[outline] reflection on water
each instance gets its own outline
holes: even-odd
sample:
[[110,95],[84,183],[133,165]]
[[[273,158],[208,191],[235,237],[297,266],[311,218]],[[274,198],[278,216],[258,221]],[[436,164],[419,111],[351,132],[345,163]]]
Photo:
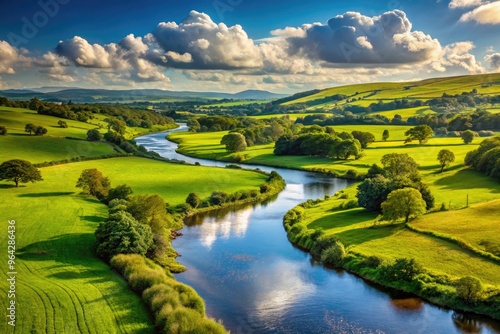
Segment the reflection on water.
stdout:
[[[330,195],[348,185],[348,181],[304,172],[259,166],[263,171],[277,170],[287,182],[286,190],[266,203],[221,210],[192,217],[185,221],[184,236],[174,241],[174,247],[182,256],[179,260],[189,268],[186,272],[177,276],[177,280],[192,286],[206,302],[207,312],[210,316],[223,320],[225,326],[233,333],[277,333],[296,334],[319,333],[397,334],[500,333],[498,322],[456,313],[428,304],[417,298],[387,290],[366,282],[356,276],[324,267],[288,242],[281,218],[289,209],[308,199],[315,199]],[[152,134],[137,139],[138,143],[156,151],[164,157],[224,167],[225,163],[183,157],[175,152],[176,145],[165,140],[163,134]]]

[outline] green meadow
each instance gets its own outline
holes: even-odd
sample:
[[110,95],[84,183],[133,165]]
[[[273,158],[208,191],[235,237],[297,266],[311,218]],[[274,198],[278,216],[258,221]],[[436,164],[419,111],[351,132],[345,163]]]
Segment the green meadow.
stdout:
[[[154,333],[153,321],[140,298],[130,290],[126,281],[95,256],[93,249],[95,244],[94,232],[100,222],[107,218],[107,207],[93,198],[82,194],[74,185],[83,169],[97,168],[110,178],[113,187],[124,183],[132,188],[135,194],[160,194],[170,205],[178,205],[184,202],[189,193],[196,192],[203,198],[207,197],[214,191],[235,192],[241,190],[259,189],[267,177],[260,173],[233,169],[183,165],[136,157],[122,157],[63,164],[39,169],[44,180],[36,183],[21,184],[17,189],[12,182],[0,181],[0,220],[4,221],[6,226],[9,220],[15,220],[16,231],[17,311],[16,333]],[[57,126],[58,117],[39,115],[30,110],[9,108],[1,108],[0,113],[0,123],[8,128],[7,136],[0,136],[0,162],[16,158],[28,160],[34,163],[83,156],[97,157],[113,153],[113,148],[105,142],[92,143],[82,140],[68,140],[66,136],[85,138],[87,130],[98,127],[94,124],[65,120],[69,127],[65,129]],[[38,137],[23,133],[26,122],[46,127],[49,131],[46,136]],[[3,320],[0,325],[0,333],[13,333],[13,329]],[[1,265],[0,280],[6,282],[8,269]],[[8,233],[3,233],[0,237],[0,244],[7,245]],[[8,289],[7,284],[1,283],[0,293],[6,296]],[[0,307],[7,309],[7,298],[1,298]],[[100,122],[104,117],[100,114],[93,122]],[[129,134],[145,130],[129,129]]]
[[[372,164],[380,162],[383,155],[391,153],[406,153],[413,157],[420,166],[423,174],[433,174],[440,170],[437,158],[438,152],[442,149],[449,149],[455,154],[456,160],[448,167],[453,169],[462,167],[466,153],[477,148],[483,138],[475,138],[472,144],[465,145],[460,138],[445,138],[437,137],[431,138],[424,146],[417,143],[404,144],[404,134],[410,127],[406,126],[350,125],[348,126],[332,126],[338,132],[345,131],[350,132],[355,130],[360,131],[367,131],[373,133],[378,141],[371,144],[364,151],[364,156],[357,160],[338,160],[320,157],[292,156],[277,156],[273,155],[274,143],[249,147],[245,151],[235,154],[228,153],[220,142],[221,138],[228,132],[187,133],[173,133],[168,138],[180,144],[178,152],[191,156],[216,160],[231,161],[236,155],[244,157],[244,163],[259,164],[300,169],[322,169],[322,170],[342,173],[350,169],[365,173]],[[381,141],[382,132],[387,128],[391,134],[389,140],[385,142]]]

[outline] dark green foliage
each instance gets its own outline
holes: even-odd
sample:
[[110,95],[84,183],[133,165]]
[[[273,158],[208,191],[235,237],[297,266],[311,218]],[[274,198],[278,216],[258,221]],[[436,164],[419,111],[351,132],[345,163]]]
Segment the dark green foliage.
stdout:
[[47,129],[41,126],[36,125],[31,123],[27,123],[25,127],[25,132],[27,132],[31,135],[32,133],[38,136],[42,136],[46,134],[47,133]]
[[196,208],[201,204],[201,200],[197,194],[195,193],[190,193],[186,199],[186,201],[184,201],[192,207],[192,208]]
[[28,161],[17,159],[7,161],[3,162],[0,166],[0,180],[6,180],[13,181],[18,188],[19,182],[24,183],[30,182],[34,183],[38,181],[43,181],[40,171]]
[[96,129],[92,129],[87,132],[87,140],[92,141],[99,141],[103,138],[101,133]]
[[110,202],[116,199],[127,199],[133,192],[133,190],[128,186],[124,184],[118,186],[114,188],[109,189],[108,195],[107,197],[107,201]]
[[413,128],[412,128],[405,132],[405,135],[408,136],[406,142],[410,142],[414,140],[418,140],[420,145],[424,144],[425,143],[432,137],[433,133],[433,131],[431,127],[427,125],[420,125]]
[[392,191],[388,196],[386,201],[381,206],[384,220],[391,221],[396,221],[404,217],[406,224],[411,217],[416,217],[425,213],[426,209],[426,204],[418,190],[411,188],[404,188]]
[[385,176],[385,170],[381,167],[376,164],[373,164],[369,169],[366,175],[366,178],[373,178],[377,176],[378,175]]
[[360,142],[362,149],[367,148],[368,144],[373,142],[375,141],[375,137],[372,133],[368,132],[358,131],[354,131],[350,133],[352,134],[352,136]]
[[189,129],[189,131],[194,132],[198,132],[200,130],[201,126],[199,122],[194,118],[190,118],[187,122],[187,125]]
[[363,181],[357,188],[357,196],[359,205],[370,211],[381,211],[381,205],[387,198],[387,197],[392,190],[394,190],[394,184],[388,179],[378,174],[375,178],[369,178]]
[[124,135],[126,130],[126,123],[122,120],[117,118],[111,117],[104,120],[108,122],[108,130],[112,129],[113,130],[119,134],[122,135]]
[[364,258],[363,261],[362,260],[364,266],[371,268],[376,268],[380,266],[383,262],[383,261],[380,257],[374,255]]
[[68,128],[68,126],[66,122],[61,120],[60,121],[59,119],[58,124],[61,128]]
[[42,136],[48,133],[47,129],[41,126],[36,126],[34,134],[37,136]]
[[240,152],[246,150],[247,146],[247,144],[245,138],[242,134],[238,133],[230,133],[222,137],[220,144],[225,145],[228,152]]
[[129,213],[123,211],[119,211],[109,216],[105,222],[100,223],[95,233],[97,241],[97,246],[96,253],[103,259],[108,260],[116,254],[137,254],[144,255],[153,243],[153,236],[150,227],[146,225],[138,223]]
[[7,133],[7,128],[4,126],[0,126],[0,135],[6,135]]
[[127,212],[131,214],[137,221],[143,224],[149,225],[154,234],[161,234],[165,232],[165,229],[173,227],[174,222],[172,217],[168,214],[166,209],[167,205],[163,199],[163,198],[158,195],[137,195],[129,198],[127,206]]
[[209,199],[210,204],[213,205],[220,205],[224,204],[227,200],[229,196],[224,192],[217,191],[212,193]]
[[382,136],[382,140],[384,141],[388,141],[386,140],[389,139],[390,135],[389,130],[385,129],[383,132]]
[[460,279],[456,282],[456,290],[459,297],[468,303],[473,303],[479,300],[483,291],[483,287],[481,281],[474,277],[468,276]]
[[492,138],[486,139],[481,143],[478,149],[467,153],[465,160],[465,165],[474,167],[477,170],[483,173],[496,179],[500,180],[500,137],[498,136]]
[[465,144],[471,144],[475,137],[475,133],[473,131],[469,130],[462,132],[461,137]]
[[396,259],[395,263],[383,265],[380,270],[380,274],[384,280],[391,282],[392,281],[403,281],[410,282],[416,278],[416,276],[424,272],[424,270],[421,265],[417,263],[415,259],[399,258],[401,259]]
[[93,196],[100,197],[100,196],[104,197],[107,196],[111,185],[110,180],[102,174],[103,173],[96,169],[87,169],[83,170],[77,182],[76,187],[78,188],[82,188],[83,191]]

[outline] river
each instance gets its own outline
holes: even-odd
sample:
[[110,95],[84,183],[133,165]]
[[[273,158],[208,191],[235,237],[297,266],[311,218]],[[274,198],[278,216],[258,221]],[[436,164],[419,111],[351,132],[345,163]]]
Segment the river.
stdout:
[[[423,333],[500,333],[500,322],[443,309],[406,294],[390,291],[368,283],[356,276],[343,271],[327,268],[313,259],[309,254],[293,246],[288,240],[281,219],[288,210],[310,198],[314,199],[333,194],[349,185],[348,181],[306,172],[260,166],[247,166],[268,171],[275,170],[283,176],[287,183],[286,189],[275,199],[266,203],[199,215],[186,221],[186,227],[182,230],[183,236],[174,241],[173,246],[182,256],[178,259],[188,268],[186,272],[175,276],[178,280],[193,287],[205,301],[208,315],[221,320],[233,334],[248,333],[355,333],[359,334],[404,333],[414,334]],[[157,133],[136,138],[137,143],[167,158],[183,160],[192,163],[197,162],[207,166],[225,166],[226,163],[187,157],[176,153],[177,144],[165,140],[166,133]],[[173,131],[186,131],[185,124]]]

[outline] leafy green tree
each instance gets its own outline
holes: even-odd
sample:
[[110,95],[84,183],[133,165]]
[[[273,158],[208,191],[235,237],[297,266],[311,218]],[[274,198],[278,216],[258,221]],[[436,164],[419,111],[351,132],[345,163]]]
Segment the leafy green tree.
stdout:
[[62,120],[60,120],[59,119],[58,124],[61,128],[68,128],[68,126],[66,122]]
[[222,137],[220,144],[225,145],[228,152],[240,152],[246,150],[247,146],[247,144],[245,138],[242,134],[238,133],[230,133]]
[[392,281],[390,282],[399,281],[403,281],[410,282],[414,280],[418,275],[424,272],[423,267],[414,259],[399,258],[392,264],[388,264],[383,266],[380,271],[383,278],[387,281]]
[[196,208],[200,205],[201,201],[201,200],[197,194],[195,193],[190,193],[186,199],[186,201],[184,201],[192,207],[192,208]]
[[465,130],[467,131],[462,132],[461,137],[465,144],[471,144],[475,137],[475,133],[474,132],[470,130]]
[[194,118],[190,118],[187,123],[187,124],[189,131],[194,132],[198,132],[200,130],[201,126],[199,122]]
[[368,144],[373,142],[375,141],[375,137],[372,133],[368,132],[358,131],[355,131],[351,132],[352,136],[360,142],[361,146],[363,149],[367,148]]
[[381,162],[386,172],[386,176],[392,179],[400,177],[405,177],[410,179],[414,181],[420,180],[420,174],[418,169],[418,165],[412,157],[405,153],[401,154],[395,153],[390,153],[392,154],[387,154],[382,157]]
[[405,188],[392,191],[388,196],[386,201],[381,205],[382,209],[382,218],[387,221],[396,221],[404,217],[406,224],[411,217],[418,217],[426,212],[426,204],[422,197],[421,193],[417,190],[412,188]]
[[0,126],[0,135],[6,135],[7,133],[7,128],[4,126]]
[[172,217],[166,212],[167,205],[163,199],[163,198],[158,195],[137,195],[129,198],[127,206],[127,211],[140,223],[149,225],[154,234],[161,234],[165,232],[165,229],[172,227],[173,221]]
[[110,188],[110,180],[102,174],[103,173],[96,169],[87,169],[83,170],[77,182],[76,187],[78,188],[82,188],[83,191],[93,196],[107,196]]
[[43,181],[40,171],[29,162],[24,160],[16,159],[7,161],[3,162],[0,166],[0,180],[6,180],[13,181],[16,187],[18,187],[19,182],[24,183],[30,182],[34,183],[38,181]]
[[345,140],[339,141],[334,145],[333,149],[330,153],[331,156],[335,156],[337,159],[346,160],[353,156],[357,159],[361,156],[362,151],[361,150],[361,146],[358,140],[354,139],[347,139]]
[[42,136],[46,134],[47,133],[47,129],[41,126],[36,126],[35,131],[35,135],[38,136]]
[[103,139],[102,134],[98,131],[100,130],[94,129],[92,129],[87,132],[87,140],[92,141],[99,141]]
[[43,105],[41,101],[37,98],[35,97],[31,99],[29,103],[29,109],[32,110],[37,111],[39,107]]
[[130,187],[125,184],[118,186],[114,188],[109,189],[108,195],[107,197],[107,201],[110,202],[116,199],[121,199],[126,200],[133,192],[133,191]]
[[105,222],[99,224],[98,228],[96,229],[95,234],[97,241],[97,247],[96,251],[99,256],[107,261],[115,255],[120,254],[136,254],[145,255],[148,250],[151,246],[153,242],[153,235],[149,226],[137,222],[129,213],[122,211],[118,211],[110,216]]
[[25,125],[25,132],[27,132],[31,135],[33,133],[35,133],[37,126],[31,123],[29,123]]
[[379,175],[385,176],[385,170],[381,167],[376,164],[373,164],[369,169],[366,175],[366,178],[373,178]]
[[385,129],[383,132],[382,137],[383,141],[387,141],[389,139],[390,135],[389,130]]
[[410,142],[414,140],[418,140],[420,145],[424,144],[425,143],[433,136],[433,132],[432,128],[427,125],[420,125],[413,128],[412,128],[405,132],[405,136],[408,136],[406,142]]
[[465,301],[469,303],[473,303],[479,299],[480,299],[481,295],[483,291],[483,287],[481,281],[475,277],[467,276],[458,280],[456,284],[456,290],[459,297]]
[[391,180],[388,179],[381,175],[379,175],[372,178],[368,178],[363,181],[357,188],[357,192],[358,204],[363,207],[369,211],[380,211],[382,203],[386,200],[390,192],[394,189]]
[[123,121],[117,118],[110,118],[105,120],[108,122],[108,130],[112,129],[121,135],[124,135],[126,131],[126,123]]
[[445,149],[443,149],[439,151],[437,158],[440,163],[441,167],[441,172],[443,172],[444,168],[450,164],[451,163],[455,161],[455,156],[453,152],[449,150]]

